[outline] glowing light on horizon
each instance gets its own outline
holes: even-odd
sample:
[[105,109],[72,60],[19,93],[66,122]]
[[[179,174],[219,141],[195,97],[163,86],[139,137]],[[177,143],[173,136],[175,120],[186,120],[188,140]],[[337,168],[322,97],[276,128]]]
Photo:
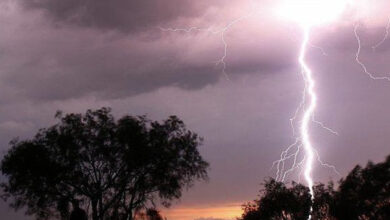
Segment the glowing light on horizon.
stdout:
[[162,212],[164,216],[168,219],[183,220],[193,220],[194,218],[207,219],[213,216],[224,219],[231,219],[231,220],[235,219],[242,214],[242,201],[234,203],[226,203],[216,204],[205,206],[180,206],[174,209],[163,209]]

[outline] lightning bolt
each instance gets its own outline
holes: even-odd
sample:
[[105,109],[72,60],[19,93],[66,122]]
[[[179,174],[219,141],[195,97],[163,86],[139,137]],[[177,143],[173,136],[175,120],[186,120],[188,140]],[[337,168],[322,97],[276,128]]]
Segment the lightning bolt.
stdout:
[[[306,54],[309,46],[320,50],[324,56],[327,56],[326,52],[321,47],[310,44],[310,26],[303,27],[303,38],[298,59],[302,70],[301,73],[305,84],[301,101],[293,116],[290,120],[290,125],[292,129],[294,138],[296,134],[295,123],[301,111],[303,115],[300,121],[299,137],[296,137],[295,142],[287,147],[281,154],[279,160],[273,162],[271,169],[276,166],[276,180],[283,182],[285,182],[288,175],[292,172],[299,168],[304,172],[305,179],[310,189],[313,185],[313,179],[311,176],[311,172],[313,168],[314,158],[314,153],[315,151],[317,156],[316,158],[320,165],[333,170],[338,175],[340,175],[335,166],[322,162],[322,161],[318,153],[313,147],[310,141],[309,128],[310,122],[317,124],[323,129],[335,135],[339,135],[338,132],[328,127],[323,123],[315,119],[314,115],[314,111],[317,105],[317,95],[314,89],[315,82],[312,75],[312,72],[305,60]],[[304,147],[305,153],[302,160],[298,161],[298,158],[302,147]],[[287,170],[285,170],[285,163],[292,158],[292,166]],[[311,195],[313,196],[313,192],[311,189]]]
[[[303,41],[301,46],[299,58],[299,62],[302,68],[304,76],[305,82],[306,92],[310,99],[308,106],[305,110],[302,120],[300,130],[302,144],[305,150],[306,162],[305,160],[304,176],[309,188],[312,200],[314,199],[314,195],[313,186],[314,185],[311,173],[313,168],[314,150],[310,139],[309,130],[309,125],[317,105],[317,95],[315,91],[315,82],[312,75],[312,71],[306,63],[305,59],[310,38],[310,27],[303,27]],[[311,215],[309,215],[309,219],[311,219]],[[312,210],[312,206],[311,208],[310,213]]]
[[[322,48],[310,43],[310,34],[311,30],[310,26],[303,26],[303,37],[298,57],[299,64],[301,68],[301,73],[304,83],[304,88],[302,94],[302,98],[293,116],[290,120],[290,123],[295,141],[284,150],[281,152],[279,160],[273,162],[271,169],[276,166],[276,180],[278,181],[285,182],[290,173],[294,172],[295,170],[300,169],[298,177],[300,182],[301,175],[303,175],[309,188],[311,199],[314,200],[314,192],[313,187],[314,183],[312,173],[315,159],[323,166],[333,170],[336,174],[340,175],[335,166],[323,162],[318,153],[313,146],[310,136],[310,127],[311,123],[315,123],[327,131],[338,136],[338,133],[315,119],[314,115],[317,105],[317,95],[315,89],[315,82],[312,71],[308,64],[306,62],[306,57],[308,46],[320,50],[324,56],[328,56]],[[189,33],[195,31],[207,32],[211,34],[221,34],[221,41],[224,46],[223,56],[215,63],[222,66],[222,72],[227,79],[229,79],[226,70],[227,65],[225,61],[228,54],[228,44],[225,37],[227,32],[232,26],[241,21],[252,16],[255,13],[251,13],[232,21],[222,28],[218,30],[213,30],[210,28],[201,28],[197,27],[185,28],[160,28],[161,31],[178,32],[182,32]],[[299,121],[299,134],[297,137],[296,134],[295,123],[300,115],[302,115]],[[286,168],[286,163],[291,160],[292,164],[289,168]],[[312,207],[310,207],[310,212],[312,211]],[[308,218],[311,219],[311,214]],[[304,152],[302,155],[302,148]]]
[[[317,124],[322,128],[333,134],[338,135],[338,133],[332,129],[326,126],[321,122],[315,120],[314,113],[316,109],[318,100],[315,88],[315,82],[312,70],[306,62],[306,55],[309,46],[319,49],[326,55],[326,54],[322,48],[314,46],[310,43],[310,34],[311,30],[310,26],[303,26],[303,38],[300,49],[298,60],[302,70],[301,72],[304,83],[304,88],[301,102],[295,112],[294,116],[289,120],[293,131],[293,135],[295,136],[295,122],[301,110],[303,115],[300,122],[299,132],[300,136],[296,138],[295,142],[288,147],[281,154],[280,159],[274,162],[273,166],[277,165],[277,169],[276,180],[284,182],[289,174],[299,168],[301,168],[301,171],[299,175],[299,180],[302,173],[309,188],[311,199],[314,200],[314,192],[313,188],[314,184],[312,173],[315,158],[323,166],[333,170],[338,175],[340,175],[335,166],[323,162],[318,153],[313,146],[310,136],[310,124],[313,123]],[[285,171],[285,164],[288,159],[292,159],[292,164],[291,168]],[[298,157],[300,153],[302,147],[305,152],[302,160],[298,162]],[[312,212],[312,207],[310,207],[310,213]],[[309,215],[309,219],[311,219],[311,215]],[[294,151],[293,152],[289,154],[290,151]]]
[[[294,123],[298,117],[299,113],[303,111],[300,127],[300,137],[296,139],[294,143],[287,147],[287,149],[281,152],[280,159],[273,163],[272,167],[277,166],[276,180],[284,182],[289,174],[299,168],[302,168],[298,176],[300,182],[302,171],[309,188],[312,201],[314,198],[312,170],[315,157],[319,163],[323,166],[333,170],[338,176],[341,176],[335,166],[322,161],[318,152],[314,147],[310,139],[310,134],[309,130],[310,122],[313,122],[319,125],[324,129],[333,134],[338,135],[338,133],[332,129],[326,126],[321,122],[315,120],[314,113],[317,106],[317,95],[315,89],[315,82],[312,71],[305,60],[308,48],[309,46],[322,50],[323,55],[327,55],[323,49],[310,43],[310,26],[303,26],[303,40],[301,46],[298,60],[302,70],[302,74],[305,85],[301,102],[295,112],[294,116],[289,120],[293,131],[293,136],[295,136],[295,128]],[[356,23],[354,27],[354,32],[358,45],[355,58],[357,63],[361,66],[365,74],[366,74],[373,80],[385,80],[390,81],[390,76],[377,76],[368,70],[367,66],[361,61],[360,56],[362,48],[361,40],[358,32],[360,24]],[[375,51],[378,48],[389,38],[390,32],[390,17],[385,30],[385,34],[381,41],[380,41],[371,48]],[[305,152],[303,159],[299,163],[297,159],[302,147],[304,148]],[[292,159],[292,165],[290,169],[285,170],[285,165],[286,161]],[[310,212],[312,212],[312,207],[310,207]],[[309,215],[309,220],[311,219],[311,215]]]

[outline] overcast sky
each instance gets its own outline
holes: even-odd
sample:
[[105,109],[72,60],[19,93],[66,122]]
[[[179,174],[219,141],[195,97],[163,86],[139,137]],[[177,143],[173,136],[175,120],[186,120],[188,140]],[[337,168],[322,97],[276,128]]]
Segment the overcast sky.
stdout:
[[[113,0],[107,1],[79,0],[0,0],[0,147],[3,154],[9,147],[8,143],[13,137],[28,138],[40,128],[53,124],[55,111],[78,112],[109,106],[118,117],[125,114],[146,115],[158,121],[172,115],[178,115],[192,129],[205,138],[204,144],[200,149],[203,156],[211,164],[209,182],[198,183],[168,210],[164,211],[170,220],[186,220],[229,219],[240,213],[240,204],[256,198],[262,179],[275,176],[276,170],[271,170],[272,162],[277,160],[282,150],[294,141],[289,119],[293,116],[302,96],[303,84],[297,59],[302,34],[299,26],[274,16],[273,12],[274,1],[174,0]],[[355,61],[357,42],[354,35],[354,24],[358,23],[362,45],[361,58],[375,75],[382,76],[390,73],[390,38],[373,52],[372,47],[383,39],[390,12],[390,5],[383,0],[368,4],[360,0],[359,11],[349,10],[338,22],[314,28],[307,60],[314,72],[319,100],[315,118],[338,132],[339,136],[331,134],[316,124],[311,124],[312,140],[323,161],[335,165],[343,176],[357,164],[365,164],[368,160],[381,161],[390,153],[390,81],[372,81]],[[339,180],[339,175],[317,164],[314,171],[315,181]],[[6,219],[29,220],[21,213],[15,213],[0,201],[0,211]],[[223,33],[227,44],[226,70],[224,75],[221,63],[217,63],[224,55]],[[185,28],[200,27],[192,32],[178,31],[164,31],[164,28]],[[218,32],[235,19],[250,15],[234,23],[225,32]],[[289,180],[298,180],[299,171],[291,175]]]

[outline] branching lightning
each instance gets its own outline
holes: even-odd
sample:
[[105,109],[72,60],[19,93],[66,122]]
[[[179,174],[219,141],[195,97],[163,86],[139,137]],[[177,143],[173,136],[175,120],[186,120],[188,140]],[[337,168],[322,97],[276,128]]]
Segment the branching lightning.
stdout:
[[381,41],[380,41],[376,44],[373,46],[372,45],[372,49],[375,51],[378,48],[388,39],[390,32],[390,16],[388,19],[387,27],[386,25],[385,32],[384,37],[383,37]]
[[328,56],[327,52],[321,47],[313,44],[311,43],[308,44],[313,48],[317,49],[321,51],[322,55],[327,56]]
[[256,13],[254,12],[248,14],[238,18],[230,22],[226,25],[220,29],[216,30],[212,30],[211,28],[201,28],[197,27],[185,28],[164,28],[160,27],[160,30],[166,32],[166,31],[173,32],[182,32],[189,33],[195,31],[207,32],[211,34],[220,34],[221,36],[221,41],[224,47],[223,51],[223,55],[214,63],[218,66],[219,65],[223,66],[222,67],[222,72],[226,79],[230,80],[228,75],[226,71],[227,65],[225,61],[227,57],[228,53],[228,44],[226,40],[226,33],[231,27],[237,23],[254,15]]
[[337,136],[339,136],[339,133],[331,128],[326,126],[323,122],[317,121],[314,117],[314,113],[312,117],[312,122],[316,123],[318,125],[325,130]]
[[[356,61],[361,67],[366,75],[367,75],[373,80],[385,80],[390,81],[390,74],[388,73],[381,76],[377,76],[368,70],[367,66],[361,61],[360,56],[362,48],[361,40],[359,34],[358,30],[360,26],[360,24],[358,23],[356,23],[354,28],[354,32],[358,45],[357,51],[356,54]],[[382,41],[373,47],[375,49],[385,42],[388,36],[387,32],[388,34],[390,26],[390,25],[389,23],[386,29],[386,34]],[[390,23],[390,18],[389,21]]]

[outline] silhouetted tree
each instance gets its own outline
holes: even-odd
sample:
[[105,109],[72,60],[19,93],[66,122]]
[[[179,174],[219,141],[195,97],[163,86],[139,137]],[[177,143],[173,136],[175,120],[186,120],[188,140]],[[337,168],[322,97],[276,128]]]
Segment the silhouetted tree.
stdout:
[[261,192],[261,198],[251,203],[244,205],[244,213],[241,220],[269,220],[273,219],[290,220],[292,219],[297,220],[304,220],[308,219],[310,213],[311,199],[308,188],[300,184],[293,183],[293,185],[291,188],[287,188],[283,183],[272,180],[265,181],[264,188]]
[[327,220],[334,219],[332,212],[334,210],[335,204],[335,198],[334,200],[335,194],[334,186],[333,182],[331,182],[326,186],[321,183],[314,186],[314,197],[312,215],[312,219],[315,220]]
[[89,110],[84,114],[68,114],[64,116],[60,112],[55,115],[61,122],[51,127],[42,129],[30,140],[14,140],[10,143],[12,147],[1,161],[1,171],[8,179],[0,185],[4,192],[3,199],[12,199],[9,204],[16,209],[27,207],[27,214],[34,215],[39,219],[46,219],[51,216],[60,216],[64,218],[69,215],[69,201],[76,199],[82,202],[91,214],[93,220],[105,219],[109,217],[120,219],[132,219],[135,210],[140,210],[157,199],[167,206],[172,200],[180,197],[183,187],[190,187],[195,180],[207,178],[207,171],[208,163],[204,161],[198,151],[201,140],[198,135],[186,129],[184,123],[174,115],[162,122],[151,121],[143,116],[139,117],[125,116],[118,120],[114,119],[109,108],[103,108],[95,111]]
[[147,215],[149,218],[149,220],[163,220],[163,218],[159,212],[160,211],[158,211],[155,209],[148,209],[147,211]]
[[370,219],[381,220],[390,219],[390,155],[384,162],[376,164],[369,162],[365,168],[357,166],[350,172],[346,178],[341,180],[340,183],[339,189],[336,193],[335,198],[336,204],[334,212],[334,216],[338,219]]
[[72,202],[73,210],[71,214],[70,215],[70,220],[86,220],[88,219],[85,210],[81,209],[79,205],[79,201],[75,200],[73,201]]

